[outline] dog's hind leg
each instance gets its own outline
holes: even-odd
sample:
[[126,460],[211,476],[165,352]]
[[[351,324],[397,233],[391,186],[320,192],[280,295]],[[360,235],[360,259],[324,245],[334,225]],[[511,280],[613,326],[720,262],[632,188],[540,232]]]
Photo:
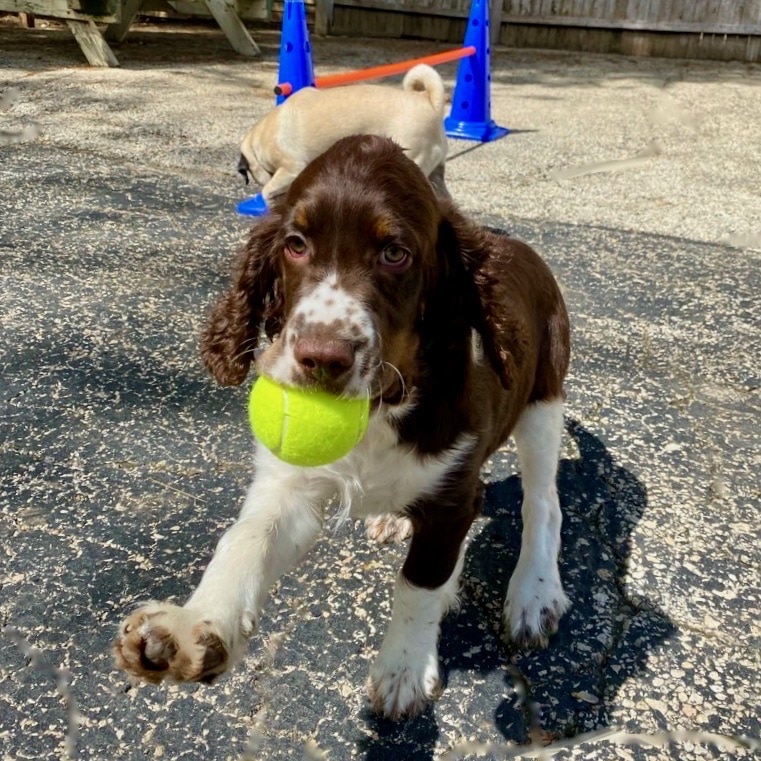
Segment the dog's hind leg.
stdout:
[[380,544],[389,543],[401,544],[412,535],[412,525],[410,519],[402,514],[385,513],[385,514],[367,516],[365,520],[365,526],[366,536],[371,540]]
[[563,424],[563,402],[559,399],[531,404],[525,409],[513,431],[520,463],[523,494],[522,514],[523,524],[521,548],[518,563],[509,583],[504,609],[505,637],[519,645],[529,647],[544,647],[548,644],[549,636],[557,630],[558,622],[569,605],[560,580],[558,561],[562,517],[557,492],[556,479]]

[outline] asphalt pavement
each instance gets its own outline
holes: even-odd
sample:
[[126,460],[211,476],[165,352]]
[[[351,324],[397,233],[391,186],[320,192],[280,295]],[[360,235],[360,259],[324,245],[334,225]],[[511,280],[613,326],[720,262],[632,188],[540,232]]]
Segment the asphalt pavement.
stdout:
[[[219,31],[205,26],[140,25],[118,50],[121,69],[89,69],[67,31],[52,25],[26,31],[0,17],[0,679],[0,754],[3,759],[362,759],[368,761],[512,757],[538,741],[568,759],[752,758],[761,736],[761,543],[759,535],[759,390],[761,386],[761,66],[494,49],[492,116],[512,134],[489,145],[450,141],[447,186],[466,213],[528,241],[552,264],[571,313],[574,346],[559,486],[564,515],[561,573],[573,605],[547,651],[515,652],[499,641],[500,609],[520,541],[520,488],[514,450],[509,446],[487,465],[484,515],[471,530],[460,611],[445,618],[439,647],[446,688],[440,700],[416,720],[392,724],[371,715],[364,680],[389,618],[392,582],[406,549],[368,543],[359,524],[327,531],[301,566],[276,585],[244,662],[216,686],[135,686],[113,667],[109,646],[125,610],[147,598],[183,600],[197,582],[221,532],[234,520],[251,473],[251,439],[244,408],[246,390],[215,387],[198,360],[197,337],[207,309],[226,281],[232,257],[251,223],[234,209],[247,192],[235,171],[239,141],[248,126],[271,107],[277,68],[277,33],[254,31],[265,55],[258,63],[236,57]],[[324,73],[415,57],[447,46],[403,40],[313,39],[315,66]],[[450,92],[457,68],[441,67]]]

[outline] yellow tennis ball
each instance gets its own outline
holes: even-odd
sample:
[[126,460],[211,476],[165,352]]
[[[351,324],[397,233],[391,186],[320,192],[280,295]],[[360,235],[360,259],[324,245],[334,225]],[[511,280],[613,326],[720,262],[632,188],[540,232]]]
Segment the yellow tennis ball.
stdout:
[[251,388],[248,406],[249,419],[256,439],[280,459],[291,464],[306,467],[325,465],[340,459],[351,451],[366,433],[369,417],[369,399],[340,398],[326,391],[285,387],[264,376],[260,376]]

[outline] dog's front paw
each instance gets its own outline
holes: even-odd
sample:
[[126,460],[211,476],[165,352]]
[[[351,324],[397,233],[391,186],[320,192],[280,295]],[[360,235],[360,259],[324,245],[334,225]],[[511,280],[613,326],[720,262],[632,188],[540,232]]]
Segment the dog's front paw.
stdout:
[[392,513],[377,515],[372,515],[365,519],[365,526],[366,536],[371,540],[380,544],[393,542],[399,544],[403,542],[412,535],[412,525],[410,519],[403,515]]
[[432,653],[413,653],[403,650],[393,653],[382,650],[371,669],[367,685],[367,690],[373,710],[384,717],[395,720],[412,718],[420,714],[426,707],[428,703],[437,699],[442,693],[438,667],[438,655],[435,647]]
[[165,678],[180,682],[189,681],[210,682],[226,670],[229,658],[229,648],[211,622],[186,609],[167,603],[152,602],[143,605],[122,622],[113,649],[117,666],[133,675],[157,684]]
[[557,631],[559,620],[570,605],[569,601],[565,594],[556,568],[541,573],[531,568],[522,567],[520,562],[510,580],[503,613],[505,639],[525,648],[544,648],[548,646],[550,636]]

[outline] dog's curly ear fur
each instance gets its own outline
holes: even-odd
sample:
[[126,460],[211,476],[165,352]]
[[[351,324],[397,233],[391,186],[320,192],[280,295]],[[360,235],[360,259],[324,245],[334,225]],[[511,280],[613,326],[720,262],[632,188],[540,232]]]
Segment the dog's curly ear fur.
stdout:
[[437,247],[441,263],[448,271],[448,279],[453,282],[458,294],[449,296],[449,313],[456,309],[461,320],[467,320],[467,329],[474,328],[480,335],[484,352],[505,389],[509,389],[516,372],[516,367],[523,359],[523,333],[509,304],[499,292],[499,285],[505,275],[495,271],[498,266],[494,256],[495,242],[493,233],[468,221],[450,204],[442,202],[443,216],[440,224]]
[[212,309],[207,325],[202,334],[200,350],[204,364],[221,385],[238,385],[244,381],[251,365],[262,325],[270,338],[277,333],[282,315],[282,289],[277,242],[280,221],[276,214],[269,214],[256,224],[251,233],[248,242],[238,254],[230,287],[218,300]]

